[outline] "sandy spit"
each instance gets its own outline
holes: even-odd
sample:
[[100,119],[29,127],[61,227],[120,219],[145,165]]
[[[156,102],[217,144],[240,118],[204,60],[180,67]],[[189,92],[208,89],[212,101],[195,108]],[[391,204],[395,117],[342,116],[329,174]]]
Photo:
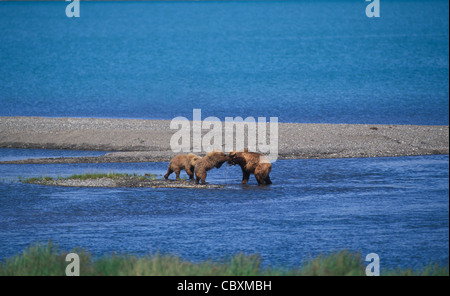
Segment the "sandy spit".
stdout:
[[109,187],[107,188],[116,187],[139,188],[185,188],[208,189],[214,189],[225,187],[221,185],[205,184],[197,184],[193,181],[156,180],[151,180],[147,179],[141,180],[137,178],[129,177],[123,177],[116,179],[107,178],[91,179],[87,179],[83,180],[79,179],[59,179],[46,181],[44,180],[34,180],[27,183],[33,184],[51,186],[74,187]]
[[[107,119],[79,118],[10,117],[0,117],[0,148],[68,149],[75,150],[91,150],[112,151],[103,156],[93,157],[37,159],[1,162],[0,163],[82,163],[117,162],[145,162],[168,161],[177,153],[171,152],[170,139],[177,130],[170,128],[170,121],[166,120]],[[346,124],[315,124],[279,123],[279,134],[278,159],[339,158],[378,157],[449,154],[449,126],[386,125]],[[204,134],[210,130],[204,130]]]

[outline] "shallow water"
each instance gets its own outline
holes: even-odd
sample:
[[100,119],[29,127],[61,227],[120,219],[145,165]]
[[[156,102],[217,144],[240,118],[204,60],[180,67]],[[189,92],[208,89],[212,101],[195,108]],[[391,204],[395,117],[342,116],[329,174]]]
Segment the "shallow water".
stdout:
[[47,175],[56,177],[88,172],[128,172],[164,174],[168,163],[12,165],[0,165],[0,249],[2,258],[14,255],[32,243],[51,240],[67,250],[79,245],[97,255],[115,252],[142,255],[157,251],[179,255],[191,260],[217,259],[240,252],[261,254],[264,264],[296,266],[312,256],[344,249],[360,252],[364,255],[373,252],[379,254],[382,267],[419,267],[434,262],[449,264],[449,156],[437,156],[382,158],[307,160],[279,160],[274,164],[271,176],[274,184],[267,187],[258,187],[253,177],[248,185],[240,185],[241,173],[239,168],[226,166],[209,172],[207,182],[226,185],[224,189],[196,189],[79,188],[50,187],[18,183],[17,178]]
[[94,151],[72,150],[62,150],[48,149],[44,150],[40,149],[18,149],[0,148],[0,161],[10,161],[30,159],[43,158],[49,158],[72,157],[100,156],[108,153],[103,151]]

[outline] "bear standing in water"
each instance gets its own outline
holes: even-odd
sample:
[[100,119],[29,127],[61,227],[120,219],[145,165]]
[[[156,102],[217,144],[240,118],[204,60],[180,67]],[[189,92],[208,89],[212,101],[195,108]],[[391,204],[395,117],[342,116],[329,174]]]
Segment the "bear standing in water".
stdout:
[[190,180],[194,179],[194,170],[195,164],[202,158],[194,154],[191,153],[187,155],[178,155],[176,156],[170,161],[166,175],[163,177],[167,180],[170,175],[174,172],[175,172],[176,176],[176,180],[180,180],[180,171],[184,169],[189,176]]
[[241,167],[243,174],[242,184],[246,184],[249,180],[250,174],[254,174],[259,186],[260,185],[267,185],[272,184],[269,174],[271,172],[272,166],[268,158],[264,155],[259,153],[245,151],[241,152],[232,151],[229,155],[230,159],[227,164],[234,165],[238,165]]
[[207,170],[208,171],[215,167],[219,169],[222,165],[222,164],[230,160],[230,159],[231,158],[221,151],[213,151],[208,153],[201,159],[196,163],[195,168],[196,183],[198,184],[201,179],[201,183],[204,184],[206,179],[207,174]]

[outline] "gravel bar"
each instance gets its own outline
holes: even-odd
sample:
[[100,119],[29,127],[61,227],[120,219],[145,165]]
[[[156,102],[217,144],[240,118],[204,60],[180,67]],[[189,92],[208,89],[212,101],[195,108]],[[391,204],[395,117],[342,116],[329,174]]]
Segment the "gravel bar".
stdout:
[[222,188],[225,186],[210,184],[197,184],[193,181],[158,180],[149,180],[147,179],[141,180],[137,178],[132,178],[126,177],[113,179],[104,177],[106,178],[90,179],[68,179],[44,180],[37,180],[26,182],[32,184],[50,186],[75,187],[103,187],[112,188],[116,187],[125,188],[181,188],[204,189],[215,189]]
[[[170,139],[177,130],[170,129],[170,120],[111,119],[93,118],[57,118],[35,117],[0,117],[0,148],[61,149],[111,151],[102,156],[86,157],[47,158],[9,161],[4,161],[0,163],[89,163],[112,162],[151,162],[168,161],[175,155],[170,148]],[[279,134],[278,159],[338,158],[381,157],[449,154],[449,126],[397,125],[349,124],[319,124],[279,123]],[[203,130],[204,135],[210,130]]]

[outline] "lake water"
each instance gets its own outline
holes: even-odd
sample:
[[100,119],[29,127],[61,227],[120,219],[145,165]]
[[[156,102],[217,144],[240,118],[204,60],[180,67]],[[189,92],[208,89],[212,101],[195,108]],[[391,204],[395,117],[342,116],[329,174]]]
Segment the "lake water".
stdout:
[[241,172],[238,167],[224,167],[210,171],[207,182],[226,185],[223,189],[205,189],[71,188],[21,184],[17,179],[38,176],[65,176],[77,173],[104,172],[154,173],[162,177],[167,168],[167,163],[14,165],[0,165],[0,250],[3,258],[20,252],[31,243],[53,241],[66,251],[80,245],[97,256],[114,252],[143,255],[158,251],[178,255],[190,260],[218,259],[240,252],[248,254],[258,253],[262,256],[264,264],[294,266],[315,255],[345,249],[359,252],[363,255],[374,252],[380,256],[382,268],[407,267],[421,267],[430,263],[449,264],[449,156],[444,155],[416,157],[306,160],[279,160],[274,164],[271,176],[274,184],[266,187],[258,187],[253,177],[248,185],[240,185]]
[[370,19],[365,15],[366,1],[321,1],[165,2],[81,2],[81,18],[67,18],[65,14],[66,2],[35,3],[25,2],[0,2],[0,116],[21,115],[171,119],[177,116],[192,118],[192,109],[201,108],[203,116],[216,116],[223,120],[225,116],[277,116],[280,122],[408,124],[449,124],[449,1],[382,1],[381,18]]
[[9,161],[30,159],[43,158],[73,157],[96,156],[100,156],[105,154],[107,152],[99,151],[94,151],[72,150],[62,150],[48,149],[44,150],[40,149],[18,149],[0,148],[0,161]]

